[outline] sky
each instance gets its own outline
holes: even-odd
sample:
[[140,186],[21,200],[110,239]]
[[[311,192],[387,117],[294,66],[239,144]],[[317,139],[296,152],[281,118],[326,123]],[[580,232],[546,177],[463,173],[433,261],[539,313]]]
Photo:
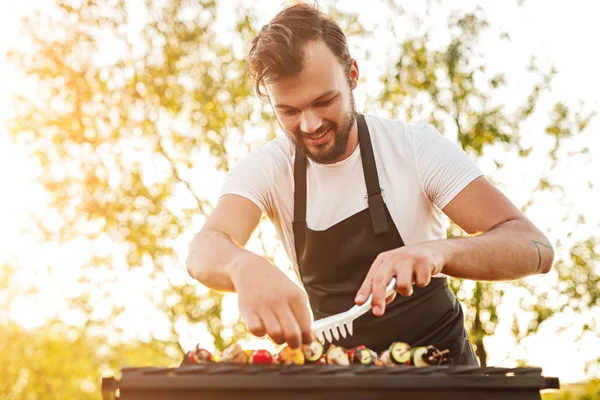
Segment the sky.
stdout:
[[[450,4],[455,8],[472,9],[477,3],[481,3],[492,26],[491,33],[483,38],[482,47],[491,70],[505,71],[512,86],[502,94],[508,101],[515,96],[521,96],[532,83],[524,71],[531,55],[535,53],[543,66],[554,64],[558,72],[552,91],[541,104],[546,106],[559,99],[570,105],[576,105],[580,98],[586,102],[586,110],[600,110],[600,57],[594,47],[600,32],[597,17],[600,13],[600,2],[579,0],[557,1],[528,0],[520,7],[517,2],[479,2],[463,0],[443,3],[433,8],[434,12],[424,23],[440,27]],[[4,57],[4,50],[19,43],[18,21],[20,16],[42,4],[47,0],[22,1],[0,0],[0,244],[0,263],[10,258],[17,259],[24,269],[49,263],[64,267],[65,271],[74,271],[85,259],[85,255],[73,253],[72,248],[38,247],[42,252],[31,252],[31,245],[40,245],[22,229],[28,224],[29,214],[43,205],[44,197],[34,183],[35,176],[40,172],[34,162],[27,158],[25,149],[12,143],[3,127],[3,121],[10,112],[11,97],[20,90]],[[574,240],[598,231],[600,212],[597,202],[600,197],[600,175],[592,171],[600,171],[600,124],[598,117],[577,141],[587,144],[592,151],[592,160],[570,156],[561,165],[560,169],[551,172],[552,176],[567,188],[567,206],[584,215],[591,222],[577,230]],[[600,347],[590,342],[587,354],[582,354],[567,332],[562,336],[558,336],[549,331],[531,340],[524,349],[531,363],[543,366],[545,374],[559,375],[563,381],[577,381],[584,378],[580,360],[600,353]],[[531,187],[546,167],[546,163],[527,163],[511,158],[502,171],[495,171],[489,158],[480,162],[484,172],[493,171],[511,199],[519,206],[528,199]],[[540,195],[528,216],[545,231],[553,242],[561,238],[561,232],[572,228],[573,220],[561,221],[554,198]],[[378,23],[383,9],[375,2],[353,1],[337,1],[345,9],[359,11],[363,22],[368,25]],[[508,333],[510,326],[501,326],[488,344],[491,362],[505,362],[503,348],[512,345]],[[524,140],[541,153],[552,143],[543,140],[542,127],[534,121],[524,133]],[[48,304],[73,288],[74,279],[65,278],[44,288],[44,300]],[[23,304],[18,307],[19,315],[29,314],[31,319],[22,322],[32,325],[43,322],[44,314],[34,312],[41,304]],[[281,2],[259,0],[253,3],[266,23]],[[374,60],[360,67],[366,76],[379,74],[384,66],[377,63],[377,51]],[[121,300],[129,303],[133,310],[143,309],[144,303],[138,296]],[[510,42],[499,46],[496,36],[500,29],[509,32]],[[417,12],[424,2],[402,2],[407,9]],[[39,267],[32,276],[39,280],[47,279],[47,272]],[[125,288],[130,281],[140,283],[141,276],[129,275],[122,284]],[[509,299],[500,308],[508,310],[519,306]],[[387,31],[378,30],[374,41],[386,39]],[[228,27],[226,18],[221,26],[221,34],[226,36]],[[235,308],[235,296],[228,296],[229,309]],[[564,353],[560,363],[556,359],[556,346]],[[441,28],[434,40],[445,41],[444,33]],[[545,286],[543,278],[534,277],[533,281]],[[191,333],[186,340],[192,345],[196,342]],[[381,53],[394,50],[393,43]],[[500,152],[489,156],[507,157]],[[358,106],[364,97],[357,96]],[[367,87],[362,94],[375,89]],[[214,194],[220,182],[215,181]],[[588,187],[589,180],[594,183],[593,188]],[[149,317],[156,325],[161,322]],[[600,312],[596,312],[596,317],[600,322]]]

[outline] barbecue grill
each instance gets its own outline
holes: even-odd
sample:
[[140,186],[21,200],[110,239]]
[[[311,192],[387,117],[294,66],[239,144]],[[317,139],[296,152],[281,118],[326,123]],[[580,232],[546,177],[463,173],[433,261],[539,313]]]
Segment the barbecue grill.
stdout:
[[559,378],[542,376],[542,369],[535,367],[509,368],[490,367],[486,368],[462,366],[430,366],[418,368],[411,366],[384,367],[359,365],[342,366],[332,365],[264,365],[211,363],[199,365],[187,365],[176,368],[147,367],[141,368],[122,368],[120,380],[113,377],[102,378],[103,399],[139,400],[144,399],[210,399],[214,400],[317,399],[336,400],[375,399],[388,400],[392,399],[453,400],[497,400],[501,399],[522,400],[541,399],[541,389],[559,389]]

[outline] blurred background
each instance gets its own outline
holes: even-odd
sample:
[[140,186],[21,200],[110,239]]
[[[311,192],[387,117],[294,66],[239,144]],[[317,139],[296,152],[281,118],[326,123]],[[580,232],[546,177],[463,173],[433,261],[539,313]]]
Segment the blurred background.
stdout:
[[[238,316],[236,296],[212,292],[188,277],[185,267],[188,244],[214,206],[225,171],[248,152],[280,134],[270,109],[257,99],[245,71],[245,58],[253,35],[279,11],[283,1],[191,0],[0,0],[0,366],[0,399],[100,398],[100,377],[118,375],[121,366],[178,365],[184,353],[199,343],[217,353],[236,341],[245,347],[276,349],[270,341],[249,336]],[[490,178],[546,233],[557,251],[553,272],[516,282],[482,283],[452,279],[452,286],[464,306],[469,332],[482,366],[541,366],[546,376],[558,376],[566,388],[553,399],[600,398],[600,130],[600,64],[595,43],[600,36],[600,3],[591,0],[478,2],[474,1],[319,1],[319,6],[342,25],[362,74],[356,97],[359,111],[414,122],[428,121],[466,150]],[[296,280],[272,226],[265,218],[248,247],[270,259]],[[458,237],[464,233],[448,222],[448,234]]]

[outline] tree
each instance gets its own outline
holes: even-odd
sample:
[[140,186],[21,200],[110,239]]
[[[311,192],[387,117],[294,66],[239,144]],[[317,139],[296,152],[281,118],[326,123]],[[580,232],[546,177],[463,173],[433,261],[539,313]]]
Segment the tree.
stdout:
[[[81,236],[97,242],[102,240],[125,246],[124,250],[111,248],[112,255],[98,254],[90,257],[89,267],[106,267],[117,261],[125,262],[129,269],[145,269],[163,292],[148,291],[148,295],[167,316],[172,325],[172,345],[176,344],[175,322],[183,319],[189,323],[208,321],[206,328],[213,336],[217,348],[224,348],[245,331],[239,322],[232,326],[239,334],[228,338],[220,335],[224,328],[220,322],[222,294],[203,291],[196,285],[185,280],[181,271],[176,271],[180,255],[172,243],[183,234],[199,226],[198,215],[207,215],[211,206],[204,192],[203,170],[207,162],[222,171],[228,168],[231,142],[243,140],[243,134],[261,114],[261,108],[254,105],[250,85],[243,78],[242,58],[217,41],[213,28],[217,4],[213,1],[181,1],[167,3],[111,1],[83,2],[59,1],[53,9],[28,18],[25,25],[32,42],[33,54],[11,53],[13,60],[23,68],[27,76],[38,80],[38,99],[21,97],[11,129],[17,140],[31,144],[32,155],[49,173],[40,177],[40,181],[51,197],[49,207],[60,220],[58,229],[48,228],[40,217],[40,226],[47,240],[69,242]],[[240,39],[252,34],[248,20],[243,15],[236,27]],[[82,285],[97,286],[82,275]],[[46,14],[52,17],[44,24]]]

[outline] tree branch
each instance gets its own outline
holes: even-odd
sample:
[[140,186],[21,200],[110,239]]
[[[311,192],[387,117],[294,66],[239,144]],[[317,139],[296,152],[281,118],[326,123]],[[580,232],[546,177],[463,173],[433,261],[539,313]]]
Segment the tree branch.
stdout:
[[181,177],[180,173],[173,158],[167,153],[162,144],[162,141],[160,137],[158,137],[157,142],[157,150],[169,163],[176,179],[184,185],[195,199],[197,204],[201,211],[205,216],[209,214],[209,206],[208,201],[197,196],[197,195],[192,188],[190,183]]

